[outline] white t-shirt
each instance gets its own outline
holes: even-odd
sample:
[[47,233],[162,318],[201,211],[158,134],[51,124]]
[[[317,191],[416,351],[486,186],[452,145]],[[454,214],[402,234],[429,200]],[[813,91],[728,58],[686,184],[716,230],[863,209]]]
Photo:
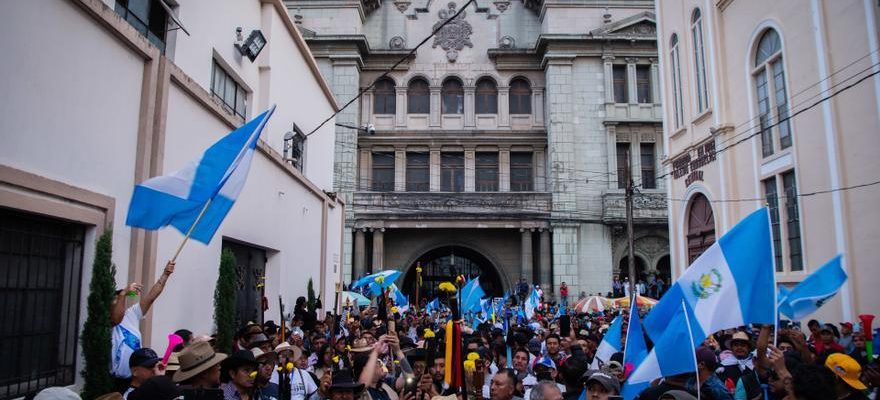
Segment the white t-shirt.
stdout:
[[[308,371],[307,371],[296,368],[290,373],[291,395],[291,400],[303,400],[308,399],[316,395],[318,389],[318,385],[312,378]],[[274,371],[269,381],[277,384],[279,381],[279,376],[278,371]]]
[[111,366],[111,375],[118,378],[127,378],[131,377],[131,372],[129,366],[129,359],[132,353],[141,347],[141,334],[139,330],[139,323],[144,317],[139,302],[125,310],[123,320],[112,329]]

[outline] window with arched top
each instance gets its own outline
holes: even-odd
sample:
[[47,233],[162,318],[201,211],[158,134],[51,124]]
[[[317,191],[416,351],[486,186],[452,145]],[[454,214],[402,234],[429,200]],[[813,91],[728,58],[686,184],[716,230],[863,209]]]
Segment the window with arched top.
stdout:
[[531,114],[531,101],[532,93],[529,82],[523,78],[515,78],[510,82],[509,99],[509,110],[510,114]]
[[789,114],[785,78],[785,69],[783,61],[781,40],[777,31],[771,28],[765,31],[758,40],[755,53],[755,68],[753,72],[759,124],[761,133],[762,154],[765,158],[771,155],[776,151],[790,147],[792,143],[790,124],[788,120]]
[[684,118],[683,111],[682,94],[681,70],[679,52],[679,40],[677,34],[673,34],[670,39],[670,55],[672,92],[673,102],[673,114],[674,128],[677,130],[682,126]]
[[443,83],[441,90],[441,114],[464,114],[464,95],[462,82],[456,78],[448,78]]
[[709,104],[705,58],[704,43],[702,27],[702,19],[700,9],[696,8],[693,13],[691,24],[696,80],[695,78],[696,87],[697,113],[701,113],[709,108]]
[[429,88],[428,82],[422,78],[416,78],[409,81],[407,92],[407,112],[410,114],[428,114],[430,111]]
[[395,85],[394,81],[389,78],[383,78],[374,83],[373,110],[373,114],[396,114],[396,100]]
[[497,103],[498,93],[497,86],[494,80],[485,76],[477,81],[475,92],[475,110],[476,114],[497,114]]
[[715,232],[714,213],[708,199],[702,194],[697,193],[690,201],[687,214],[687,240],[688,262],[690,264],[715,242]]

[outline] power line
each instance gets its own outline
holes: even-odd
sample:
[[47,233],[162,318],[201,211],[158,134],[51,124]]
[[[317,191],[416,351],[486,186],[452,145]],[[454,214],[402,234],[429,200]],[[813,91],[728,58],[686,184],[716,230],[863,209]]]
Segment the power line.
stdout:
[[[791,114],[790,116],[783,118],[776,122],[755,132],[751,133],[747,136],[742,138],[727,146],[720,149],[715,152],[716,155],[721,153],[747,141],[765,131],[773,128],[792,119],[797,116],[846,91],[856,86],[870,78],[879,74],[880,74],[880,69],[862,77],[853,83],[846,86],[835,92],[820,99],[806,107]],[[673,168],[671,171],[661,175],[656,176],[655,179],[661,179],[672,174],[674,170]]]
[[305,135],[307,137],[314,133],[361,97],[364,93],[373,88],[378,81],[386,77],[397,67],[415,54],[417,50],[448,24],[457,18],[469,5],[473,4],[477,0],[469,0],[466,4],[459,9],[453,16],[447,19],[437,27],[417,45],[408,52],[404,57],[399,60],[370,83],[367,87],[360,89],[357,95],[350,100],[322,122],[315,128]]
[[[841,191],[845,191],[879,185],[880,185],[880,180],[872,182],[836,188],[821,190],[805,193],[794,194],[793,196],[782,195],[773,196],[777,199],[782,199],[802,197],[807,197]],[[761,197],[759,198],[722,199],[711,200],[707,200],[714,203],[728,203],[743,202],[766,201],[768,197]],[[666,200],[684,202],[690,201],[688,199],[668,198]]]

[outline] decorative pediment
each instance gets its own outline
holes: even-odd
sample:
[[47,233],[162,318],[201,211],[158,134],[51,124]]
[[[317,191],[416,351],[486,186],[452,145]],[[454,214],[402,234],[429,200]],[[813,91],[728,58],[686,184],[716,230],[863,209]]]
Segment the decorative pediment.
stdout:
[[607,24],[602,27],[590,31],[590,35],[596,37],[621,38],[632,38],[636,37],[653,38],[656,36],[656,21],[654,13],[646,11],[629,17]]

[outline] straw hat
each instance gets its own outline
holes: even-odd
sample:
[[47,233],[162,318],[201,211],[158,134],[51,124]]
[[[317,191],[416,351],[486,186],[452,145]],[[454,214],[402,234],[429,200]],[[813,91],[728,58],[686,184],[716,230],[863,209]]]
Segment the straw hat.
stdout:
[[274,351],[278,356],[283,352],[288,351],[292,352],[293,355],[292,360],[299,360],[302,355],[302,351],[298,346],[293,346],[287,342],[283,342],[275,347]]
[[187,380],[215,366],[227,358],[227,354],[215,353],[213,349],[208,342],[199,342],[184,349],[178,356],[180,367],[173,377],[174,383],[179,383]]

